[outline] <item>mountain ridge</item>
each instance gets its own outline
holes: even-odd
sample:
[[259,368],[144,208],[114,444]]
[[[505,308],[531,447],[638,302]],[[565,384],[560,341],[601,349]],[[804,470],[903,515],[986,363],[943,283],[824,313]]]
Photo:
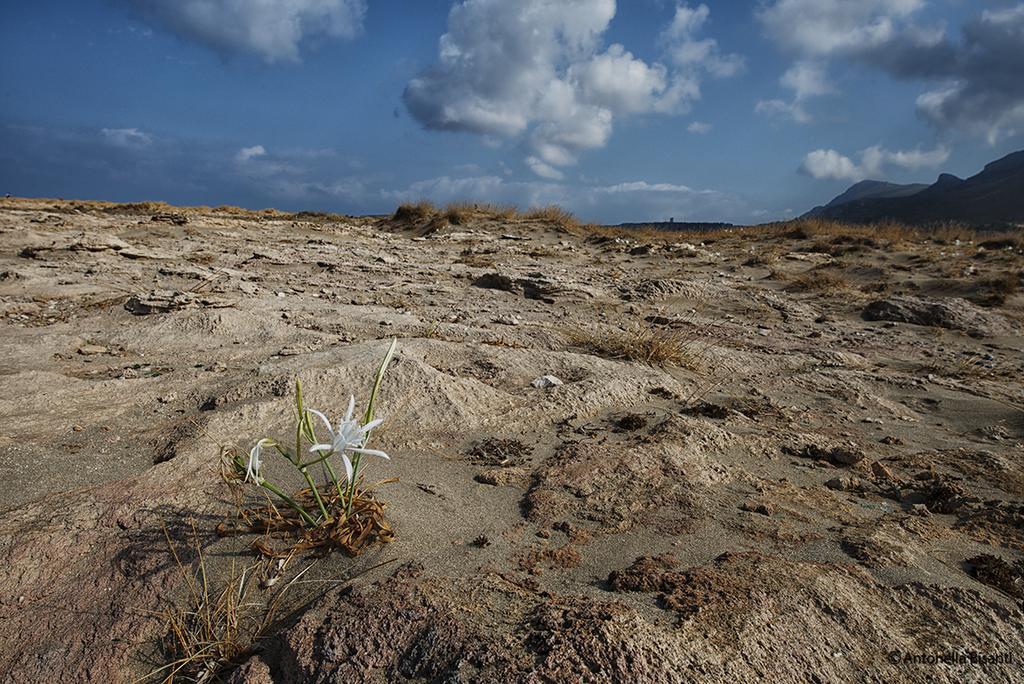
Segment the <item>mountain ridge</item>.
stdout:
[[829,219],[855,223],[876,223],[890,220],[919,225],[955,222],[978,226],[991,225],[1024,224],[1024,149],[1005,156],[986,165],[980,173],[965,179],[943,172],[932,185],[902,185],[870,180],[857,183],[825,205],[813,208],[803,216]]

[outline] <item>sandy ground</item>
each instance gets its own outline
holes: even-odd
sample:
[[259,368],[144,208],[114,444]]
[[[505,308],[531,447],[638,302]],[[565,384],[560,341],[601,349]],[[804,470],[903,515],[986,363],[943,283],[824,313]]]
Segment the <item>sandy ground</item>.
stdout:
[[[237,492],[220,477],[220,446],[248,449],[259,436],[288,434],[293,379],[302,379],[308,404],[337,415],[352,394],[365,403],[375,366],[393,337],[399,346],[378,406],[386,422],[373,439],[393,460],[372,462],[367,478],[399,480],[379,488],[397,538],[358,557],[293,558],[283,579],[312,564],[277,621],[240,668],[222,675],[236,682],[361,681],[843,681],[1020,681],[1024,674],[1024,294],[1013,290],[1024,263],[1022,240],[960,240],[788,229],[753,235],[615,237],[517,218],[476,217],[432,231],[414,221],[12,199],[0,202],[0,468],[0,669],[12,681],[131,681],[161,665],[162,609],[182,600],[183,581],[163,534],[187,546],[193,526],[216,581],[255,559],[248,537],[219,538],[213,530],[238,512]],[[661,366],[608,357],[598,342],[643,330],[672,331],[685,342],[679,365]],[[530,383],[548,374],[562,384],[540,389]]]

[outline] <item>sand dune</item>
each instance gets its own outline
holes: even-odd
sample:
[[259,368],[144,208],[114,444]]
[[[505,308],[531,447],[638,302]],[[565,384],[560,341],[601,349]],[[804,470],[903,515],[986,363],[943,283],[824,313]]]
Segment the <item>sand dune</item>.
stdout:
[[[235,682],[416,681],[1012,681],[1020,678],[1024,628],[1024,297],[1019,290],[1024,238],[842,229],[823,222],[716,234],[668,235],[599,231],[518,215],[465,211],[455,226],[436,216],[407,216],[402,220],[19,199],[0,202],[0,511],[0,669],[12,681],[131,681],[162,665],[163,610],[188,593],[163,535],[187,548],[193,523],[214,583],[256,560],[252,535],[220,537],[215,529],[246,504],[220,474],[220,446],[250,447],[259,435],[289,430],[292,382],[301,378],[309,404],[341,412],[351,392],[364,402],[374,367],[393,337],[399,348],[382,390],[377,444],[393,458],[372,464],[368,479],[398,478],[378,489],[396,540],[369,546],[361,556],[295,557],[282,571],[285,582],[312,563],[265,637],[225,679]],[[944,663],[913,659],[954,654]]]

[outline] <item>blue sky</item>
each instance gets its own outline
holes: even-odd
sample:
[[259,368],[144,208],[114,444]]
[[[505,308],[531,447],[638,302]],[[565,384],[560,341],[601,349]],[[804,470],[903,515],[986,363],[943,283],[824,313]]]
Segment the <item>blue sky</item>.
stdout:
[[930,183],[940,171],[970,176],[988,162],[1024,146],[1024,3],[1014,0],[770,0],[688,3],[659,0],[415,0],[39,0],[5,4],[0,31],[0,192],[36,196],[379,213],[413,199],[494,201],[524,206],[558,203],[596,222],[663,220],[762,222],[801,213],[864,178]]

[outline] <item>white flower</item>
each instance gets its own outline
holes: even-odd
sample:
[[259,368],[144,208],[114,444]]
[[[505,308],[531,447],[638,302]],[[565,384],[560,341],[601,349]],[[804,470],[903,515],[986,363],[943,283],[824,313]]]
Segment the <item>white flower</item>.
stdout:
[[258,441],[250,452],[244,482],[252,481],[258,485],[262,483],[262,478],[260,474],[261,462],[260,457],[262,448],[273,444],[273,440],[265,438]]
[[380,457],[389,460],[389,456],[383,451],[364,448],[369,432],[382,423],[383,419],[376,419],[362,425],[354,418],[355,400],[353,395],[350,399],[348,409],[343,420],[339,422],[337,428],[332,428],[330,421],[323,413],[309,408],[309,412],[318,417],[325,425],[331,439],[330,443],[320,443],[311,447],[309,451],[331,454],[337,453],[341,455],[346,471],[347,480],[352,482],[353,474],[353,465],[347,453],[367,454]]

